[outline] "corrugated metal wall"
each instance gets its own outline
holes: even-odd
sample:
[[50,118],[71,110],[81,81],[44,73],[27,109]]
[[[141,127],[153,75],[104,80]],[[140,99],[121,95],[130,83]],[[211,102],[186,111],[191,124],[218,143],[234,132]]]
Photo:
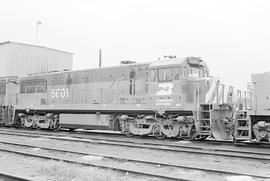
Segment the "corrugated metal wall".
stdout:
[[1,44],[0,45],[0,76],[22,76],[30,74],[41,73],[55,71],[61,71],[66,69],[71,70],[73,61],[73,54],[66,52],[48,48],[44,47],[30,45],[12,42],[6,42]]
[[2,46],[1,44],[0,49],[0,77],[3,76],[7,76],[7,66],[9,59],[9,47],[7,46]]

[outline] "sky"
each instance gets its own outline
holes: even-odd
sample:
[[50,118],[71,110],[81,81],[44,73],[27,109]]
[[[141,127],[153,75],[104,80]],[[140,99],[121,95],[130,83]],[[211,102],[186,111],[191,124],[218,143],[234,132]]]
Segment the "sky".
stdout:
[[119,65],[121,60],[129,60],[140,62],[156,61],[160,57],[167,55],[175,55],[179,57],[192,56],[201,57],[207,64],[210,70],[210,74],[221,78],[225,83],[233,86],[237,89],[245,89],[247,82],[251,82],[251,73],[256,73],[270,71],[270,0],[264,0],[137,0],[23,0],[0,0],[0,42],[11,41],[34,44],[36,40],[36,21],[43,22],[39,27],[38,35],[39,45],[67,51],[74,53],[73,69],[84,69],[98,67],[98,51],[102,48],[103,66]]

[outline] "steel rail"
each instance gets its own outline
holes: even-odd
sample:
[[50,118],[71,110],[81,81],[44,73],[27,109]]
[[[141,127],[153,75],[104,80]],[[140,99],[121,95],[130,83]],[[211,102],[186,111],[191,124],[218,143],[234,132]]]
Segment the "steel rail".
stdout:
[[[70,130],[68,130],[63,129],[56,132],[53,130],[45,130],[47,131],[41,130],[31,130],[31,134],[37,131],[41,132],[37,134],[51,135],[48,133],[63,133],[68,134],[73,136],[71,137],[76,137],[81,138],[81,137],[76,135],[91,136],[93,135],[96,136],[100,135],[114,137],[118,139],[121,137],[125,139],[130,138],[132,137],[128,137],[123,134],[119,133],[105,132],[99,132],[88,130],[68,131]],[[257,148],[264,149],[269,149],[270,147],[270,143],[262,142],[263,143],[255,142],[237,142],[235,143],[231,141],[226,141],[208,140],[192,140],[192,142],[202,144],[221,145],[227,145],[239,147]],[[133,135],[132,138],[142,140],[142,139],[146,140],[161,141],[152,136],[144,137],[137,135]],[[5,130],[17,132],[17,130],[25,130],[22,128],[8,128],[3,130],[3,126],[0,130],[1,132],[1,130],[5,131]],[[175,138],[168,138],[166,139],[162,141],[176,141],[175,140]],[[158,145],[160,143],[149,143],[152,144],[156,144]],[[122,139],[120,142],[124,142]],[[15,129],[16,131],[13,130]],[[113,140],[116,141],[118,140]],[[176,146],[178,145],[173,145]]]
[[[207,140],[193,140],[191,141],[195,143],[206,144],[227,145],[243,147],[269,149],[270,147],[270,143],[264,142],[243,142],[223,141],[211,140],[205,139]],[[97,136],[98,135],[102,135],[114,137],[118,138],[121,137],[126,138],[130,138],[121,133],[115,132],[99,132],[91,130],[80,130],[72,131],[64,129],[61,129],[56,132],[57,133],[75,134],[80,135],[93,135]],[[149,137],[144,137],[144,139],[149,140],[161,141],[152,136],[147,136]],[[54,130],[45,130],[47,131],[41,130],[37,130],[43,132],[43,134],[47,134],[49,132],[55,132]],[[138,135],[133,135],[132,138],[141,139],[142,139],[142,137]],[[9,128],[5,127],[6,128],[9,130],[11,129],[22,130],[24,129],[22,128]],[[168,138],[164,140],[166,141],[175,140],[175,138]],[[0,129],[3,129],[4,127],[1,127],[0,125]],[[178,139],[181,140],[183,139]]]
[[[64,141],[82,142],[92,144],[100,144],[117,146],[121,146],[137,148],[151,149],[158,150],[174,152],[180,152],[196,154],[207,155],[212,155],[225,157],[229,157],[260,160],[270,161],[270,153],[260,152],[257,151],[255,152],[241,150],[241,151],[237,150],[216,148],[214,149],[204,148],[196,146],[176,145],[167,144],[147,143],[140,143],[129,141],[124,141],[108,139],[100,138],[89,138],[90,140],[85,139],[87,138],[75,137],[72,139],[67,138],[59,136],[53,136],[49,134],[44,134],[23,132],[23,133],[4,131],[0,130],[0,134],[6,134],[18,136],[35,137],[44,137],[50,139],[52,139]],[[97,140],[98,141],[93,141],[93,140]]]
[[51,160],[64,162],[74,164],[85,166],[95,167],[101,169],[107,169],[116,171],[124,173],[131,173],[135,175],[146,176],[163,179],[169,180],[186,181],[191,181],[187,179],[177,178],[160,174],[153,174],[149,172],[144,171],[144,172],[125,168],[127,169],[120,168],[116,166],[105,166],[101,164],[95,163],[87,163],[83,162],[75,161],[71,159],[65,159],[55,156],[51,156],[41,155],[33,153],[29,153],[22,151],[12,150],[4,148],[0,148],[0,151],[7,152],[15,154],[17,154],[25,156],[38,158],[47,160]]
[[[187,166],[183,164],[174,164],[170,163],[170,164],[162,162],[157,162],[141,160],[128,158],[119,157],[102,155],[103,154],[91,154],[86,152],[82,152],[64,149],[60,149],[52,148],[41,146],[26,144],[6,142],[0,141],[0,143],[5,144],[16,146],[26,147],[31,148],[39,148],[45,150],[57,152],[68,153],[76,154],[86,156],[97,156],[114,160],[120,160],[130,162],[138,163],[147,164],[155,166],[157,165],[167,167],[171,167],[176,168],[202,171],[214,174],[234,175],[243,176],[249,176],[254,178],[263,179],[270,179],[270,175],[269,177],[260,175],[256,175],[248,173],[241,173],[229,171],[224,170],[212,169],[197,167]],[[137,174],[154,177],[171,180],[186,180],[186,179],[171,177],[172,176],[159,175],[143,172],[143,173],[136,171],[128,169],[124,169],[113,167],[113,168],[98,164],[79,162],[61,158],[47,156],[35,154],[33,153],[29,153],[21,151],[8,150],[0,147],[0,151],[4,151],[13,153],[22,154],[26,156],[38,157],[42,158],[51,159],[57,161],[64,161],[69,163],[73,163],[80,164],[86,166],[90,166],[108,169],[110,169],[123,172],[128,172],[132,173]]]
[[6,173],[0,172],[0,180],[9,181],[34,181],[33,179],[29,178],[16,175]]
[[[28,131],[34,134],[39,131],[38,135],[39,134],[48,135],[52,135],[48,133],[62,134],[62,133],[71,135],[71,136],[77,138],[75,137],[82,138],[80,135],[85,136],[101,136],[99,135],[106,136],[110,136],[111,138],[115,138],[119,139],[119,137],[126,139],[131,138],[141,140],[145,140],[150,141],[148,140],[155,141],[172,141],[172,143],[168,144],[168,143],[165,145],[169,145],[176,146],[178,145],[173,145],[173,142],[177,139],[173,138],[168,138],[164,140],[159,140],[152,136],[144,137],[137,135],[133,135],[132,137],[128,137],[120,133],[104,132],[100,132],[85,130],[72,131],[64,130],[63,129],[56,132],[53,130],[28,130]],[[239,142],[235,143],[231,141],[227,141],[207,140],[192,140],[193,143],[205,144],[218,145],[227,145],[239,147],[257,148],[262,149],[266,149],[270,148],[270,143],[268,144],[264,142],[263,143],[251,142]],[[12,132],[18,132],[22,131],[22,133],[25,133],[25,129],[21,128],[10,128],[5,127],[5,128],[1,127],[0,130]],[[149,144],[153,144],[160,145],[160,143],[155,143],[153,142]],[[125,142],[122,140],[120,140],[120,142]],[[64,136],[62,135],[57,135],[60,136]],[[116,140],[114,139],[114,141],[118,141]]]

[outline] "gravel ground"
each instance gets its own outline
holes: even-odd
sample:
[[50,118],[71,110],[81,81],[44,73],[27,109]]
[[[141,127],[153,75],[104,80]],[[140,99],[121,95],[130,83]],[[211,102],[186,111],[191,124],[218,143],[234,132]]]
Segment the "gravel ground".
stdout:
[[110,181],[135,181],[139,180],[146,181],[153,181],[158,179],[147,178],[141,177],[133,176],[127,173],[125,174],[103,169],[99,169],[91,167],[86,167],[79,165],[70,164],[62,162],[39,159],[27,157],[24,157],[16,154],[1,152],[0,159],[0,171],[4,173],[15,174],[19,176],[23,176],[29,178],[33,180],[42,181]]
[[[0,140],[7,141],[14,141],[24,143],[33,144],[37,146],[48,146],[54,148],[58,148],[77,151],[82,151],[91,154],[99,154],[103,155],[145,160],[152,161],[157,161],[167,163],[171,163],[179,165],[195,166],[204,168],[221,169],[229,171],[237,171],[242,173],[259,174],[269,176],[270,164],[269,162],[258,160],[244,160],[237,158],[203,155],[195,155],[187,153],[176,153],[157,150],[140,149],[115,146],[101,145],[85,143],[54,140],[43,138],[29,138],[7,135],[5,136],[1,136]],[[142,165],[126,162],[117,162],[110,160],[102,159],[98,157],[84,156],[76,157],[75,155],[65,154],[61,156],[77,159],[86,162],[90,161],[95,163],[100,162],[107,164],[116,164],[126,166],[131,166],[146,169],[152,172],[166,172],[171,175],[182,176],[196,180],[225,180],[229,181],[234,180],[253,180],[252,178],[243,176],[234,176],[214,175],[201,171],[179,170],[180,169],[161,168],[157,165],[156,167],[146,167]],[[65,163],[50,162],[33,159],[24,158],[24,161],[21,161],[21,156],[13,155],[13,159],[1,156],[1,172],[4,168],[14,170],[9,168],[15,167],[28,166],[23,163],[33,162],[32,164],[28,165],[29,169],[34,171],[30,175],[35,175],[39,176],[43,179],[48,180],[47,177],[55,177],[52,179],[60,180],[65,177],[65,178],[72,177],[65,172],[61,173],[59,169],[55,169],[54,165]],[[135,179],[136,180],[143,180],[143,177],[137,178],[123,176],[110,171],[107,175],[112,175],[112,178],[129,180]],[[76,167],[65,164],[65,166],[71,169],[70,173],[77,172],[83,173],[81,175],[88,173],[86,168],[79,166]],[[54,154],[37,149],[30,149],[24,148],[30,152],[41,152],[44,154]],[[97,169],[91,169],[91,173],[97,176],[101,171]],[[100,179],[108,180],[103,170],[102,172],[104,176]],[[6,160],[8,167],[2,166],[5,160]],[[83,177],[80,177],[76,180],[83,180]],[[95,176],[93,180],[99,180]],[[24,170],[18,168],[15,170]],[[193,144],[187,142],[185,144]],[[23,174],[27,173],[22,171]]]

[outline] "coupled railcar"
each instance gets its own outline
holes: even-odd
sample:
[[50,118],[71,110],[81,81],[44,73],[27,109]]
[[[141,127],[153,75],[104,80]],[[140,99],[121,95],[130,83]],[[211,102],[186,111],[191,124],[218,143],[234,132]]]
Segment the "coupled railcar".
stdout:
[[270,84],[269,86],[270,78],[270,72],[266,72],[264,73],[259,73],[251,75],[252,81],[248,84],[249,92],[245,92],[245,94],[237,97],[242,97],[242,105],[243,103],[242,109],[238,110],[235,115],[235,141],[247,141],[266,142],[270,143]]
[[17,82],[18,77],[14,76],[9,76],[7,77],[0,77],[0,125],[4,125],[8,126],[10,125],[14,125],[14,120],[13,122],[14,114],[14,106],[16,103],[16,99],[15,97],[18,92],[19,85],[18,87]]
[[209,70],[205,62],[199,58],[195,57],[186,57],[184,58],[172,58],[149,63],[121,65],[121,66],[84,70],[58,72],[26,76],[18,79],[14,89],[17,93],[9,93],[11,98],[16,101],[11,104],[14,111],[13,117],[10,124],[14,124],[29,128],[37,128],[54,129],[65,128],[74,129],[78,128],[87,129],[100,129],[117,130],[122,132],[127,135],[153,135],[158,138],[169,137],[178,137],[188,139],[193,139],[196,137],[202,139],[211,136],[218,140],[232,140],[232,95],[233,91],[232,87],[226,88],[214,77],[209,76]]

